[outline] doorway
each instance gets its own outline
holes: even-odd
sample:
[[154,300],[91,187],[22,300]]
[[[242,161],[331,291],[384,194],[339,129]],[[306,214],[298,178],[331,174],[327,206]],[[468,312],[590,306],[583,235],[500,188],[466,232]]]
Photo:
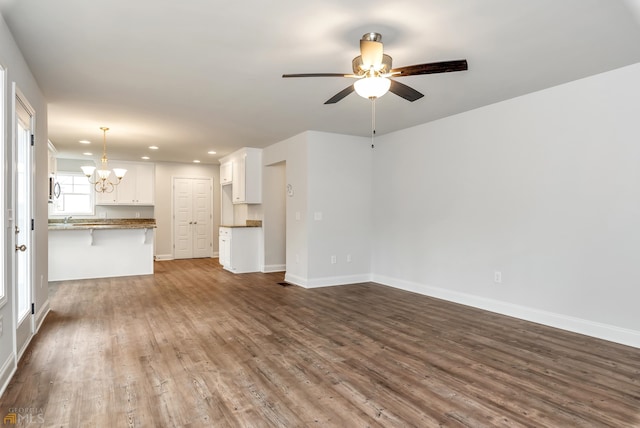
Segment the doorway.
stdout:
[[212,236],[212,180],[208,178],[177,178],[173,177],[173,206],[174,258],[179,259],[212,257],[213,253]]
[[12,170],[14,182],[12,201],[14,220],[14,242],[15,248],[13,262],[13,282],[15,289],[16,350],[18,357],[22,354],[33,335],[34,326],[33,317],[33,287],[32,262],[33,252],[31,222],[32,224],[33,188],[33,153],[35,111],[18,89],[14,87],[15,94],[14,101],[14,112],[13,155]]

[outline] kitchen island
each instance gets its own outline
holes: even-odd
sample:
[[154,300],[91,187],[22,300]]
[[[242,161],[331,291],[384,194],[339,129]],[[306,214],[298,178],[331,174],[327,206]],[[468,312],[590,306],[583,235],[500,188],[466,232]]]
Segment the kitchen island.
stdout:
[[65,223],[61,220],[49,220],[49,281],[98,278],[153,274],[154,235],[155,219],[73,219]]

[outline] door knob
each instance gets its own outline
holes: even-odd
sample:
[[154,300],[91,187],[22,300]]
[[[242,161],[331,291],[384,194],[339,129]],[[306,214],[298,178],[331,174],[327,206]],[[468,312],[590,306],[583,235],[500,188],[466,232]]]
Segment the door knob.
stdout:
[[16,251],[20,251],[22,252],[26,251],[27,248],[25,244],[19,246],[17,245],[16,244],[15,249]]

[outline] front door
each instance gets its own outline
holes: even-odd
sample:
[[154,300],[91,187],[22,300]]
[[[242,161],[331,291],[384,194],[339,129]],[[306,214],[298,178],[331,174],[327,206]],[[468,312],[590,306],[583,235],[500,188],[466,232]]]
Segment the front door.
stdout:
[[23,353],[33,334],[32,293],[32,255],[33,255],[31,226],[32,212],[32,138],[34,126],[34,111],[24,97],[16,89],[15,104],[15,117],[13,149],[14,159],[13,165],[14,185],[13,201],[15,242],[14,275],[16,306],[16,349],[19,356]]

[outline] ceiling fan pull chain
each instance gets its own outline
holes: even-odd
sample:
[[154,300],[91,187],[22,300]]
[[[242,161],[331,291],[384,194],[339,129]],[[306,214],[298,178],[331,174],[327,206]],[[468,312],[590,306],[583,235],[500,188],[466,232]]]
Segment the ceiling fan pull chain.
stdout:
[[376,98],[372,96],[371,100],[372,104],[372,121],[371,128],[372,126],[371,139],[371,147],[373,150],[374,146],[374,139],[376,131],[375,130],[376,125],[375,124],[375,102]]

